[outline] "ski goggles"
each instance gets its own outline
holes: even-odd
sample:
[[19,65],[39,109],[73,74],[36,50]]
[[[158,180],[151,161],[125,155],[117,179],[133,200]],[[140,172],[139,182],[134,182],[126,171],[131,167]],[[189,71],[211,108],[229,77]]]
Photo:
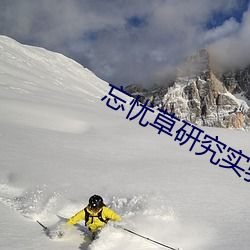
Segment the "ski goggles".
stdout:
[[90,205],[89,207],[91,211],[96,212],[100,210],[101,208],[96,206]]

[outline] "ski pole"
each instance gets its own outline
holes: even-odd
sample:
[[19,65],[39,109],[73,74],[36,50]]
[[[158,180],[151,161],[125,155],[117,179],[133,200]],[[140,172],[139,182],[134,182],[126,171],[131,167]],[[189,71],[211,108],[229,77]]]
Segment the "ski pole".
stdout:
[[43,227],[45,229],[43,230],[48,230],[48,228],[42,224],[42,223],[37,220],[37,223]]
[[125,228],[121,228],[124,230],[130,233],[145,239],[152,242],[162,246],[168,248],[172,250],[181,250],[178,248],[174,248],[166,245],[162,243],[156,241],[144,236],[130,230]]

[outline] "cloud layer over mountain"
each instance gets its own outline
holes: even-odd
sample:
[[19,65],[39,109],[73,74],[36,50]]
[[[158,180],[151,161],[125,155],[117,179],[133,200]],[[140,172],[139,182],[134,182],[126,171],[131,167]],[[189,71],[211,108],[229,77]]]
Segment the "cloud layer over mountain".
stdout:
[[249,63],[249,58],[245,51],[249,51],[250,25],[250,11],[248,7],[249,0],[223,0],[219,1],[213,0],[209,1],[183,0],[179,1],[167,0],[144,1],[136,0],[125,1],[119,0],[114,1],[90,0],[74,0],[70,1],[62,0],[33,1],[31,0],[15,1],[1,0],[0,5],[0,33],[10,36],[22,42],[40,46],[66,54],[89,68],[102,78],[118,85],[126,85],[130,83],[139,83],[147,84],[164,79],[167,72],[184,58],[201,48],[212,45],[213,50],[224,63],[232,62],[232,58],[238,62]]

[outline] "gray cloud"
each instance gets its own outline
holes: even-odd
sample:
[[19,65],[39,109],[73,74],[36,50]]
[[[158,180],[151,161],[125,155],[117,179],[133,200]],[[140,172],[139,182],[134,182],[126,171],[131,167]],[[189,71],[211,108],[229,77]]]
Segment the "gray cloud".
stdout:
[[[243,19],[241,24],[237,24],[238,28],[235,29],[224,37],[216,40],[210,45],[210,49],[213,54],[214,58],[219,65],[223,65],[225,67],[238,67],[245,66],[250,64],[250,53],[249,55],[250,47],[250,11],[244,13]],[[226,26],[227,24],[222,25]],[[217,29],[221,29],[220,27]],[[216,29],[214,32],[216,33]]]
[[123,85],[131,83],[142,83],[146,86],[160,80],[164,79],[169,71],[184,58],[197,50],[206,46],[211,46],[214,54],[221,58],[226,62],[231,61],[227,50],[241,45],[239,54],[244,55],[244,50],[249,49],[247,41],[250,37],[249,26],[249,11],[245,13],[243,20],[239,22],[234,18],[229,18],[217,27],[208,30],[206,26],[216,12],[229,17],[238,6],[241,1],[235,0],[199,0],[182,0],[178,1],[172,0],[90,0],[46,0],[42,1],[24,0],[0,0],[0,33],[14,38],[21,42],[37,45],[52,50],[60,52],[78,61],[102,78],[112,83]]

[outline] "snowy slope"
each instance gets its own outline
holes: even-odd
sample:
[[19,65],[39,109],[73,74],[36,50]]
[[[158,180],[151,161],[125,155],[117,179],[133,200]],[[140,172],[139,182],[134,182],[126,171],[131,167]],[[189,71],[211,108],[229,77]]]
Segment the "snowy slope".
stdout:
[[[211,152],[200,156],[194,154],[204,150],[197,144],[190,153],[190,141],[181,147],[178,141],[164,133],[157,135],[158,131],[151,126],[143,127],[139,125],[139,118],[130,121],[126,118],[129,108],[129,97],[123,97],[128,101],[124,111],[120,110],[116,111],[106,106],[106,101],[100,101],[110,90],[109,84],[103,81],[77,63],[61,55],[40,48],[24,46],[9,38],[1,36],[0,42],[0,210],[2,215],[1,224],[0,249],[89,249],[93,250],[116,249],[126,250],[130,249],[163,249],[161,247],[121,230],[108,226],[102,231],[99,239],[91,244],[83,234],[83,227],[73,227],[62,240],[48,238],[36,222],[37,218],[52,228],[59,219],[57,215],[68,218],[85,206],[90,195],[96,193],[102,195],[107,205],[123,216],[122,226],[172,247],[181,247],[186,250],[210,250],[214,249],[227,250],[248,250],[250,245],[248,212],[250,207],[249,194],[249,183],[243,180],[249,176],[243,174],[240,179],[233,170],[219,167],[210,163]],[[248,132],[207,128],[201,128],[212,137],[218,136],[220,141],[250,157],[249,142],[250,137]],[[153,122],[157,114],[155,109],[155,114],[147,114],[147,120]],[[180,121],[176,125],[175,132],[181,125]],[[247,170],[249,162],[242,165]]]

